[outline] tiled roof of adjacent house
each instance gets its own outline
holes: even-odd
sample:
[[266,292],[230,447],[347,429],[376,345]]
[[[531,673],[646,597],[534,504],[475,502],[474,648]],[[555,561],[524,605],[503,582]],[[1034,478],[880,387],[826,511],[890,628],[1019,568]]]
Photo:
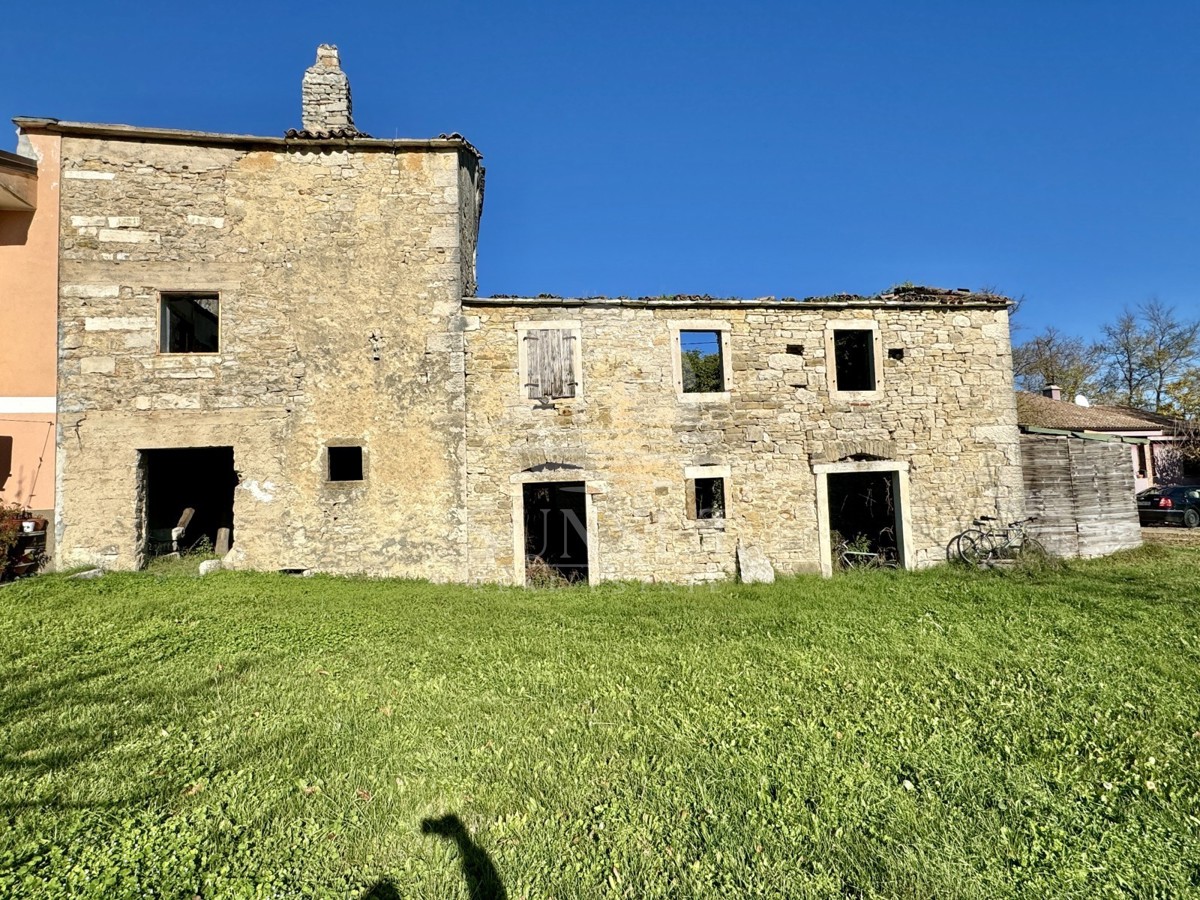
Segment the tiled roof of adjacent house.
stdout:
[[1024,426],[1075,431],[1089,431],[1112,432],[1170,430],[1172,423],[1171,418],[1127,407],[1095,405],[1084,407],[1068,401],[1058,400],[1028,392],[1017,392],[1018,425]]

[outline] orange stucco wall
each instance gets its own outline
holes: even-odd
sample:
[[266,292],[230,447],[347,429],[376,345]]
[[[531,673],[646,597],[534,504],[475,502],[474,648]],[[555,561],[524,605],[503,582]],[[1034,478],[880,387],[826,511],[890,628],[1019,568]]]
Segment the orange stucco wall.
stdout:
[[0,501],[20,504],[34,510],[48,510],[54,507],[56,354],[58,263],[60,139],[53,135],[33,135],[28,139],[40,157],[38,166],[37,209],[31,214],[0,210]]

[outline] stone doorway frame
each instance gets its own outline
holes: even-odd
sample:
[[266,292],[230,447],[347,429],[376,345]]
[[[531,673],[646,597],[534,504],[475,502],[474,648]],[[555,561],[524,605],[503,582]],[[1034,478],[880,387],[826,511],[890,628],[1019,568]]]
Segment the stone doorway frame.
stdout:
[[831,553],[828,474],[881,472],[894,474],[897,488],[897,545],[901,567],[911,570],[914,566],[914,554],[910,502],[909,463],[895,460],[868,460],[813,464],[812,469],[815,477],[818,532],[818,545],[820,572],[825,577],[831,577],[833,573]]
[[523,471],[510,476],[513,508],[512,521],[514,561],[513,568],[514,573],[513,584],[519,587],[526,587],[525,541],[524,524],[524,485],[529,484],[556,482],[582,482],[584,486],[586,541],[588,557],[588,585],[593,586],[599,583],[599,555],[597,517],[592,495],[603,492],[596,479],[580,468],[568,465],[561,468],[545,468],[540,471]]

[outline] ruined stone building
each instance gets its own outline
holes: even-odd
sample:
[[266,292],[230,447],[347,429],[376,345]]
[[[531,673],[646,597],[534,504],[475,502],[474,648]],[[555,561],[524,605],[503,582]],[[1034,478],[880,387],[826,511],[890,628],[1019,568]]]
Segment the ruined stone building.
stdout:
[[420,141],[373,139],[354,128],[349,90],[334,48],[322,47],[304,82],[303,129],[269,138],[19,118],[22,142],[56,146],[59,190],[56,551],[58,564],[137,568],[186,523],[187,540],[232,541],[230,567],[368,573],[447,580],[522,583],[535,568],[578,580],[647,579],[696,582],[735,574],[739,549],[782,572],[829,571],[831,542],[856,537],[914,567],[943,560],[948,540],[979,513],[1019,516],[1023,505],[1006,299],[987,294],[902,287],[879,296],[775,301],[682,297],[629,299],[476,297],[475,251],[485,186],[479,152],[458,134]]

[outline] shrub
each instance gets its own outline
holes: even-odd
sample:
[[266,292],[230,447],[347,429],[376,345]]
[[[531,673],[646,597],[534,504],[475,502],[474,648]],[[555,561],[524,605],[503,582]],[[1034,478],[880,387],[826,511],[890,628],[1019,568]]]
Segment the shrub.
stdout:
[[4,578],[9,572],[15,562],[15,551],[21,531],[21,522],[24,517],[24,511],[21,506],[14,504],[6,504],[0,503],[0,579]]

